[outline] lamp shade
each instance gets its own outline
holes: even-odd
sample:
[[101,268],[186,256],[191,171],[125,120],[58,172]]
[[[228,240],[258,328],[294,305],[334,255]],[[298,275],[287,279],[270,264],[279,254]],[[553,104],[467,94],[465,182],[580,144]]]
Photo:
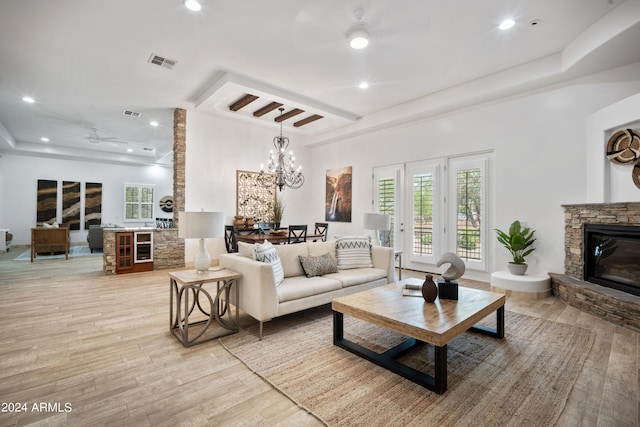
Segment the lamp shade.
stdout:
[[199,239],[220,237],[224,236],[224,213],[220,212],[179,212],[179,237],[186,239]]
[[386,214],[372,213],[364,213],[364,228],[370,230],[390,230],[391,226],[391,219],[390,215]]

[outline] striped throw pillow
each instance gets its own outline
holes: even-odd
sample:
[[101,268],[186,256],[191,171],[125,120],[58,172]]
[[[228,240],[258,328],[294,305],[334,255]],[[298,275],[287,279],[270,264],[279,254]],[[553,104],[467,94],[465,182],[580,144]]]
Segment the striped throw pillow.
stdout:
[[371,255],[371,247],[370,236],[342,236],[336,238],[336,250],[337,268],[340,269],[368,268],[373,267]]
[[276,286],[280,285],[284,279],[284,274],[280,258],[276,250],[271,243],[265,240],[263,244],[256,243],[254,246],[254,258],[258,261],[267,263],[271,265],[273,272]]

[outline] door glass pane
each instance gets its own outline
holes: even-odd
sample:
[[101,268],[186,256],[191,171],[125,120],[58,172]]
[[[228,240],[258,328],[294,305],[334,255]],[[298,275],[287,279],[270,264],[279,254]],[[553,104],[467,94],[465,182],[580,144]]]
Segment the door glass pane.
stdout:
[[413,175],[413,250],[413,254],[418,255],[433,255],[433,190],[434,178],[432,173],[420,173]]
[[470,169],[459,169],[456,174],[457,188],[457,200],[456,205],[457,219],[456,223],[457,255],[464,259],[481,260],[481,218],[482,208],[481,204],[482,196],[482,176],[480,168],[472,168]]
[[388,231],[380,231],[381,236],[380,240],[382,246],[393,247],[395,240],[394,230],[395,228],[395,178],[385,178],[378,181],[378,212],[382,214],[388,214],[391,218],[391,229]]

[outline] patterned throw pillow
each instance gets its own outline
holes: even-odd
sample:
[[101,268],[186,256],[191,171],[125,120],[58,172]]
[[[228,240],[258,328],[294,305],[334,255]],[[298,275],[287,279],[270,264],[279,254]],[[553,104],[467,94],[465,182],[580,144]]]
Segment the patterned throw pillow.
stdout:
[[371,255],[371,247],[370,236],[341,236],[336,238],[336,249],[337,269],[348,269],[373,267]]
[[276,286],[280,285],[284,279],[284,274],[280,258],[276,250],[271,243],[265,240],[263,244],[256,243],[254,246],[254,256],[255,260],[267,263],[272,266],[273,273]]
[[306,276],[307,277],[321,276],[325,274],[336,273],[337,271],[337,266],[333,259],[329,253],[326,253],[320,256],[299,256],[299,259]]

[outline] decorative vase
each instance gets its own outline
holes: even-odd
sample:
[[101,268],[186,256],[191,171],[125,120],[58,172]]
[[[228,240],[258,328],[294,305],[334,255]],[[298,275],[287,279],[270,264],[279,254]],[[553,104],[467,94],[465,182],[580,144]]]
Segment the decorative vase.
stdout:
[[508,268],[511,274],[516,275],[524,275],[527,269],[528,265],[525,263],[520,264],[516,264],[511,262],[508,263]]
[[433,275],[426,275],[425,280],[422,286],[422,294],[425,301],[430,303],[435,301],[438,295],[438,289],[436,285],[433,280]]
[[246,227],[249,228],[253,228],[255,224],[255,222],[253,218],[247,218],[246,221]]

